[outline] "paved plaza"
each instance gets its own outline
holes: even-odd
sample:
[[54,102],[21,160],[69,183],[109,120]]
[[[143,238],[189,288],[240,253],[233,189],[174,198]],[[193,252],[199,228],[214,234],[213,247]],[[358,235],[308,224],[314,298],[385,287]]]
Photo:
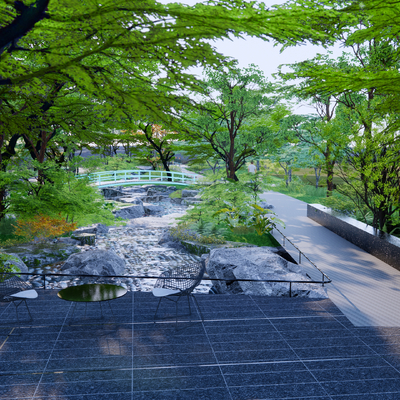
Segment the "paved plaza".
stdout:
[[[15,310],[2,304],[0,310],[0,399],[91,399],[95,400],[182,399],[242,400],[247,399],[303,399],[324,400],[335,399],[390,400],[400,399],[400,328],[355,327],[329,299],[322,300],[198,294],[197,298],[204,318],[202,323],[199,314],[194,315],[191,323],[187,316],[180,321],[176,331],[174,321],[169,320],[153,323],[153,317],[157,300],[149,292],[129,292],[122,298],[112,301],[113,317],[107,306],[103,307],[104,319],[100,318],[99,304],[89,304],[86,318],[81,305],[71,321],[72,304],[58,298],[55,290],[40,290],[38,299],[29,302],[34,320],[32,324],[26,321],[28,313],[20,312],[24,321],[19,326],[15,321]],[[166,301],[160,312],[166,316],[173,316],[174,305]]]

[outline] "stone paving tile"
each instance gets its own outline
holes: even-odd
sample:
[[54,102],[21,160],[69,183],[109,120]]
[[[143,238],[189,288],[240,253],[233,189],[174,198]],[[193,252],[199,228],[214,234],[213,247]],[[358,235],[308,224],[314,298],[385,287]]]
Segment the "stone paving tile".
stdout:
[[[200,306],[206,311],[207,317],[203,324],[199,318],[193,321],[181,320],[176,325],[174,320],[153,322],[153,312],[157,302],[150,293],[131,293],[121,304],[116,317],[106,316],[101,320],[93,311],[84,319],[69,324],[65,317],[69,311],[68,307],[58,309],[60,313],[58,325],[47,319],[40,319],[41,325],[13,326],[0,327],[0,399],[68,399],[72,400],[139,399],[211,399],[248,400],[252,399],[363,400],[400,399],[400,329],[355,328],[326,301],[315,300],[283,299],[255,299],[245,296],[232,300],[227,296],[198,295]],[[60,303],[53,291],[47,291],[41,295],[43,304]],[[265,311],[259,311],[269,302],[274,309],[274,315],[268,319]],[[307,312],[293,315],[294,307]],[[164,311],[168,313],[174,310],[173,305]],[[38,312],[33,303],[31,311]]]

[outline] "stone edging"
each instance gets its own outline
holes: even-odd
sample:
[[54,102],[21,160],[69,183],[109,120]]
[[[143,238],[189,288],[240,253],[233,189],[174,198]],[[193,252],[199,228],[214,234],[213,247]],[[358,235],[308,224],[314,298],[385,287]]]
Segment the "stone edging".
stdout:
[[367,252],[395,268],[400,271],[400,239],[379,230],[377,230],[366,224],[349,217],[343,215],[319,204],[307,204],[307,217],[311,219]]

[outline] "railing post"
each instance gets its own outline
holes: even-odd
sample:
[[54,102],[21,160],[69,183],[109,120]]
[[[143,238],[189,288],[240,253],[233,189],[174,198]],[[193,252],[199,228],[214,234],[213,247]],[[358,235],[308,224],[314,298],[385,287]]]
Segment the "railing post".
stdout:
[[290,285],[289,296],[292,297],[292,282],[290,282],[289,285]]
[[126,170],[125,173],[124,179],[126,182],[127,179]]
[[116,182],[116,171],[114,171],[114,182]]
[[285,236],[283,236],[283,242],[282,246],[285,247]]
[[44,291],[46,288],[46,278],[45,280],[46,274],[44,274],[43,277]]
[[301,252],[299,249],[299,264],[301,264]]
[[325,277],[323,273],[322,274],[322,280],[323,284],[322,282],[322,287],[324,287],[324,277]]

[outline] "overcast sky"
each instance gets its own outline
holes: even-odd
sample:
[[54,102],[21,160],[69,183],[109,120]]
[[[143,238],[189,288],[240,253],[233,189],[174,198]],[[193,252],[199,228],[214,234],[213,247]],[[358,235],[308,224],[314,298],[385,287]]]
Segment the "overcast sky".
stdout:
[[[250,64],[255,64],[263,71],[268,80],[273,80],[272,74],[278,72],[278,66],[282,64],[289,64],[298,62],[312,58],[318,53],[326,54],[326,50],[321,46],[315,46],[308,44],[286,49],[280,54],[280,46],[274,47],[273,41],[267,42],[257,38],[247,37],[244,39],[233,38],[231,41],[227,39],[211,42],[218,51],[226,56],[232,57],[238,60],[240,67],[246,67]],[[265,0],[264,3],[269,7],[275,4],[281,4],[285,2],[284,0]],[[329,49],[333,52],[332,57],[337,57],[343,52],[338,46]],[[296,112],[307,113],[312,112],[311,107],[302,107]],[[193,5],[199,1],[194,0],[182,0],[181,3]],[[157,0],[163,4],[180,1],[162,0]],[[198,74],[201,74],[201,69],[193,71]]]

